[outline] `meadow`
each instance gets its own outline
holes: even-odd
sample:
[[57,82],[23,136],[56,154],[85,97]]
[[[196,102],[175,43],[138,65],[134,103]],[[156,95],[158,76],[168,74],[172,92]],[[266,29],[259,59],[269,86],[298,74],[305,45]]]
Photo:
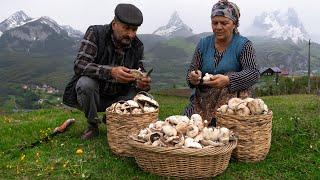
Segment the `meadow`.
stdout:
[[[0,118],[0,179],[82,179],[162,179],[164,178],[142,171],[136,164],[134,158],[119,157],[112,154],[108,147],[105,124],[100,124],[100,137],[85,142],[79,138],[86,126],[86,122],[84,116],[80,111],[66,108],[51,108],[22,113],[3,114]],[[285,95],[281,96],[266,96],[262,98],[273,112],[272,142],[269,153],[265,160],[257,163],[244,163],[231,160],[226,171],[215,178],[218,179],[320,179],[320,96],[314,95]],[[181,113],[188,102],[186,97],[155,95],[156,100],[160,103],[160,119],[173,115]],[[20,151],[20,147],[28,145],[50,133],[54,128],[69,118],[75,118],[76,122],[64,133],[50,139],[32,148],[30,147]]]

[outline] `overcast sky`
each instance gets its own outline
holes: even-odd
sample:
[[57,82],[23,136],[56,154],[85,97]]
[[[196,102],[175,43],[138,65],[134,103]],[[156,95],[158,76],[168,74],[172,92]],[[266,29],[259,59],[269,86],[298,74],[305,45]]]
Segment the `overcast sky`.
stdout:
[[[1,22],[18,10],[22,10],[28,15],[33,18],[43,16],[48,16],[55,20],[59,25],[70,25],[75,28],[84,32],[89,25],[94,24],[105,24],[110,22],[114,15],[114,9],[118,3],[131,3],[140,8],[144,16],[144,22],[137,33],[151,33],[159,27],[167,24],[172,13],[176,10],[184,23],[191,27],[194,33],[207,32],[211,31],[210,22],[210,16],[212,5],[218,0],[112,0],[50,0],[1,0],[0,5],[0,22]],[[263,12],[268,12],[276,10],[286,10],[291,7],[295,9],[300,19],[303,23],[308,33],[313,34],[320,34],[320,24],[317,18],[320,17],[320,1],[314,0],[233,0],[240,8],[241,15],[240,20],[240,32],[245,30],[252,23],[255,16],[259,15]]]

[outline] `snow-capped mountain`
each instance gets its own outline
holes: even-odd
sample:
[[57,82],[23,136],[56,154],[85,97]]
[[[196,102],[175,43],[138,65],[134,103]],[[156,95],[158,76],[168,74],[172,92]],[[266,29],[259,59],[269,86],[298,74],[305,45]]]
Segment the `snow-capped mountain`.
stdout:
[[264,36],[281,39],[285,40],[290,39],[294,42],[297,43],[300,41],[306,40],[310,37],[308,33],[306,31],[296,12],[293,8],[289,8],[286,12],[277,11],[271,12],[263,12],[260,16],[256,16],[252,25],[249,29],[248,31],[248,35],[257,36]]
[[22,11],[18,11],[12,15],[8,18],[4,20],[4,21],[0,23],[0,37],[2,33],[13,28],[20,26],[33,19],[28,16]]
[[6,30],[0,33],[0,49],[2,50],[17,51],[29,53],[37,52],[38,53],[51,53],[55,54],[60,53],[60,54],[74,52],[78,47],[78,43],[80,38],[83,34],[79,31],[75,30],[69,26],[61,26],[54,20],[49,17],[44,16],[39,18],[31,18],[26,15],[23,11],[19,11],[0,24],[6,24]]
[[163,36],[168,38],[177,37],[187,37],[193,35],[192,30],[192,29],[185,24],[183,22],[180,18],[177,12],[175,11],[171,16],[171,17],[167,25],[163,26],[159,28],[155,31],[153,33],[154,35],[158,35]]
[[[68,25],[62,26],[60,25],[54,20],[49,17],[45,16],[38,18],[32,18],[28,16],[22,11],[18,11],[2,22],[0,24],[0,37],[7,31],[16,28],[24,26],[30,23],[35,24],[34,22],[37,22],[41,24],[45,24],[47,25],[54,30],[58,34],[67,32],[67,36],[75,38],[80,38],[84,35],[81,31],[73,29],[71,26],[66,26]],[[37,39],[36,37],[32,39]]]
[[81,38],[82,38],[84,34],[80,31],[72,28],[71,26],[67,25],[63,25],[62,27],[66,32],[67,30],[67,32],[70,37]]

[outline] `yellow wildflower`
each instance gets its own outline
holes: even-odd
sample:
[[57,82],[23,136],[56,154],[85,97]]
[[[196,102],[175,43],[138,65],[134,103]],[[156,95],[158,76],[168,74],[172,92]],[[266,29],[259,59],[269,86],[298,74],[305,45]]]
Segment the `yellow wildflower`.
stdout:
[[80,148],[76,150],[76,154],[79,155],[83,154],[83,150]]
[[26,155],[24,154],[22,154],[20,158],[21,162],[22,161],[25,159]]

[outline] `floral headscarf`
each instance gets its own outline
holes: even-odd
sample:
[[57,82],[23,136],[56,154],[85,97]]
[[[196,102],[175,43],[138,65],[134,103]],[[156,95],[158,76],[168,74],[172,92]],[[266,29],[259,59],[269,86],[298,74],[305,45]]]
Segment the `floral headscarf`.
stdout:
[[239,26],[240,11],[238,7],[235,3],[230,2],[227,0],[220,0],[220,1],[213,5],[211,14],[211,18],[213,18],[215,16],[223,16],[228,18],[232,20],[235,24],[236,25],[235,32],[238,33],[237,27]]

